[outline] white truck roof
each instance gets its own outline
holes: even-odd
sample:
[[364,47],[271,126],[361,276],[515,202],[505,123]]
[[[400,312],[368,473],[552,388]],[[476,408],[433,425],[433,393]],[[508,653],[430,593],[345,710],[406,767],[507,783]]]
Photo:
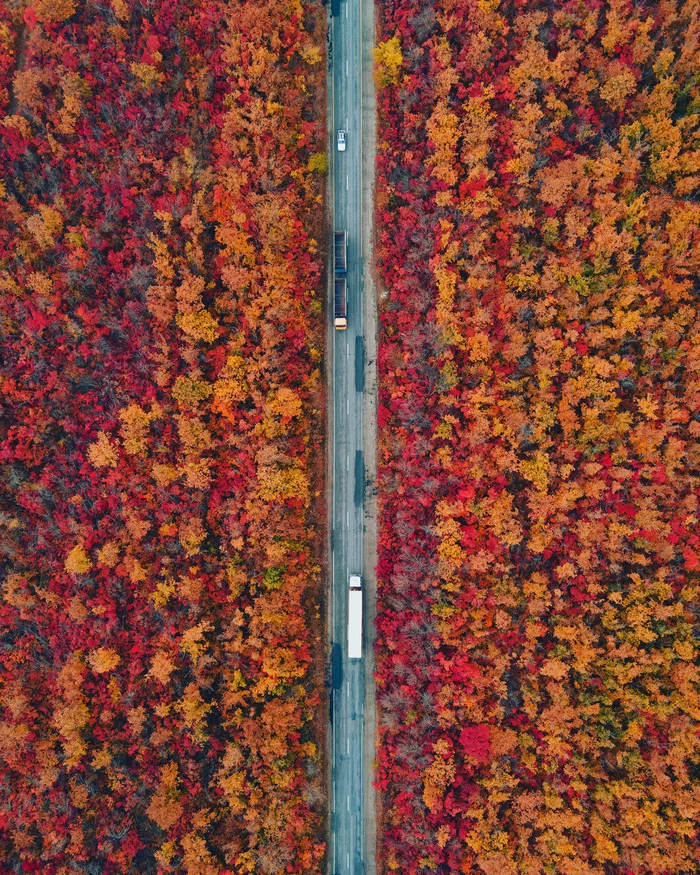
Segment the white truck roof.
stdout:
[[362,659],[362,591],[359,589],[349,589],[348,618],[348,659]]
[[362,589],[362,580],[360,575],[355,575],[353,574],[349,576],[349,587],[352,589]]

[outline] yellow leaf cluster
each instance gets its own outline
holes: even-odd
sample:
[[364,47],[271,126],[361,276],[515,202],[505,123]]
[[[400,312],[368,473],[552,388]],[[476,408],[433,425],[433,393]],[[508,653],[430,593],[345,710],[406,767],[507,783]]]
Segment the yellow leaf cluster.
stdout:
[[191,556],[196,555],[199,551],[199,547],[206,537],[206,531],[200,519],[196,518],[191,518],[182,522],[179,528],[179,539],[187,556]]
[[198,489],[205,490],[209,488],[212,477],[209,460],[201,459],[189,459],[178,469],[179,473],[185,476],[187,485],[190,489]]
[[646,418],[652,420],[657,418],[657,403],[648,393],[647,396],[637,400],[637,404],[640,411]]
[[293,390],[285,385],[277,389],[275,393],[268,397],[267,402],[269,411],[272,415],[290,419],[300,416],[302,411],[302,404],[301,400]]
[[90,89],[86,82],[76,73],[64,72],[61,79],[61,86],[63,102],[58,112],[56,131],[62,134],[74,134],[76,123],[80,115],[82,106],[82,98],[90,94]]
[[99,648],[89,655],[88,660],[94,672],[99,674],[111,671],[119,664],[121,658],[113,648]]
[[65,569],[72,574],[81,574],[85,573],[91,569],[92,563],[83,546],[79,543],[69,552],[64,564]]
[[181,841],[183,852],[183,865],[186,875],[218,875],[220,870],[214,859],[208,851],[203,837],[194,831],[185,835]]
[[379,89],[398,82],[399,71],[403,61],[403,56],[399,38],[397,35],[377,45],[374,51],[375,73],[375,81]]
[[31,69],[19,70],[15,73],[13,80],[13,92],[19,106],[25,107],[33,112],[41,105],[42,99],[42,93],[41,86],[45,81],[45,77],[39,69]]
[[221,775],[218,781],[218,785],[222,791],[229,807],[234,814],[241,814],[246,808],[245,797],[243,793],[246,777],[244,771],[234,771],[230,773]]
[[458,179],[458,174],[455,159],[456,148],[459,137],[459,120],[456,114],[449,109],[446,100],[441,100],[426,123],[427,134],[432,144],[432,151],[428,159],[428,163],[433,166],[432,175],[441,180],[450,186],[454,186]]
[[175,592],[175,585],[172,580],[169,579],[165,581],[159,581],[155,590],[150,597],[156,607],[161,608],[165,606],[170,598]]
[[87,723],[90,715],[81,691],[84,672],[84,666],[80,653],[73,653],[61,669],[55,683],[60,693],[59,700],[54,707],[51,723],[63,737],[63,746],[67,766],[76,766],[87,750],[80,731]]
[[446,759],[438,754],[423,774],[424,786],[423,799],[429,810],[433,811],[443,799],[445,790],[454,780],[457,772],[453,758]]
[[[233,416],[232,405],[236,402],[245,400],[250,395],[250,390],[244,375],[243,366],[239,369],[226,369],[231,371],[236,370],[237,376],[226,376],[218,379],[214,385],[214,391],[215,397],[212,406],[212,411],[226,415],[228,414]],[[241,357],[230,357],[229,361],[235,360]]]
[[167,684],[172,673],[176,667],[173,662],[163,650],[158,650],[154,655],[151,661],[151,665],[147,677],[155,678],[163,684]]
[[26,220],[27,228],[34,237],[38,244],[43,248],[47,248],[53,244],[56,238],[63,228],[63,218],[59,212],[54,208],[42,204],[37,212]]
[[196,406],[202,401],[210,397],[214,390],[212,385],[203,380],[181,376],[176,379],[172,392],[173,398],[180,404],[184,406]]
[[[157,862],[164,866],[168,866],[176,853],[176,846],[174,841],[166,841],[154,855]],[[119,1],[123,3],[123,0]]]
[[185,651],[195,664],[207,649],[209,645],[204,638],[205,634],[210,631],[212,627],[210,623],[205,621],[198,624],[186,630],[182,636],[180,644],[181,649]]
[[131,13],[129,7],[125,1],[126,0],[110,0],[112,8],[116,16],[122,21],[127,21],[130,17]]
[[270,466],[264,466],[258,470],[258,494],[264,500],[270,502],[278,502],[290,498],[300,498],[306,506],[309,501],[309,477],[301,468],[291,467],[284,469],[276,469]]
[[130,67],[131,71],[135,77],[141,84],[144,88],[150,88],[163,82],[165,78],[165,74],[154,66],[150,64],[135,62],[131,62]]
[[216,340],[219,334],[219,324],[206,310],[202,309],[194,312],[190,312],[183,314],[177,316],[176,321],[184,333],[195,340],[212,343]]
[[181,816],[183,808],[180,799],[181,794],[178,788],[178,768],[177,763],[171,762],[161,768],[161,780],[157,790],[152,797],[146,813],[162,829],[166,831],[175,825]]
[[151,474],[158,484],[162,486],[170,483],[177,479],[179,475],[178,469],[171,464],[155,463],[152,468]]
[[320,174],[325,174],[328,170],[328,158],[326,152],[318,152],[310,156],[307,165],[310,172],[317,172]]
[[37,20],[43,23],[59,23],[65,21],[75,14],[76,8],[76,4],[75,0],[36,0],[33,7]]
[[155,410],[150,412],[144,410],[136,404],[132,404],[118,413],[122,422],[121,433],[125,451],[131,455],[144,455],[147,451],[148,431],[151,421],[159,415],[160,411]]
[[204,702],[197,686],[195,683],[190,683],[186,688],[183,696],[178,705],[181,712],[185,725],[192,731],[196,740],[201,741],[205,740],[205,718],[211,707]]
[[97,552],[97,559],[99,563],[107,567],[112,568],[119,562],[120,552],[118,543],[114,541],[107,541]]
[[532,482],[536,489],[541,492],[547,492],[549,481],[549,458],[546,452],[538,451],[532,460],[525,460],[520,463],[520,468],[524,477]]
[[176,320],[182,331],[189,337],[196,341],[211,343],[219,336],[219,324],[204,307],[202,299],[205,289],[205,284],[203,278],[188,272],[184,277],[176,292],[178,314]]
[[178,433],[180,439],[185,448],[188,452],[208,450],[212,445],[212,440],[209,432],[201,420],[195,417],[189,417],[185,415],[181,415],[176,417]]
[[552,659],[545,662],[540,671],[542,675],[552,678],[556,680],[561,680],[568,676],[569,670],[568,666],[560,660]]
[[628,98],[637,88],[636,80],[632,72],[627,68],[622,68],[615,74],[610,77],[600,89],[600,96],[615,112],[623,109]]
[[305,43],[299,50],[300,57],[307,63],[312,66],[320,63],[322,59],[321,51],[319,47],[311,43]]
[[88,446],[88,456],[91,463],[94,467],[116,467],[118,460],[117,451],[110,441],[108,436],[105,432],[99,431],[97,440]]
[[133,733],[137,738],[141,735],[146,719],[146,709],[142,706],[137,706],[139,707],[129,709],[127,713],[127,720]]
[[53,281],[48,275],[38,272],[33,272],[28,276],[27,284],[34,292],[42,298],[47,299],[53,289]]

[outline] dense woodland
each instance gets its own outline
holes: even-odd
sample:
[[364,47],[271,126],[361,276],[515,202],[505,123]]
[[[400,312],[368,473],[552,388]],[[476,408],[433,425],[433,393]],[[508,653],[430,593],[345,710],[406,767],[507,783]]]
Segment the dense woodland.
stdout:
[[541,2],[537,0],[380,0],[381,32],[376,57],[379,110],[377,236],[382,292],[380,342],[380,517],[377,688],[380,728],[377,782],[381,795],[380,872],[447,875],[689,875],[700,871],[699,535],[700,335],[698,272],[700,265],[700,5],[697,0]]
[[325,9],[314,0],[0,0],[0,790],[0,872],[48,875],[179,872],[197,875],[321,872],[325,851],[321,586],[323,479],[323,193],[325,186]]

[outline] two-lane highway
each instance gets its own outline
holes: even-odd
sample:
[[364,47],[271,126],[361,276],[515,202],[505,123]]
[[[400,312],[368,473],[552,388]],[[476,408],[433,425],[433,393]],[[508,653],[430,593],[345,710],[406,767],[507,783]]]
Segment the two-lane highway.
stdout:
[[[364,487],[362,393],[364,381],[363,328],[362,199],[362,6],[360,0],[334,0],[331,33],[333,59],[330,98],[333,126],[332,172],[334,229],[347,231],[348,326],[345,331],[331,329],[332,383],[332,636],[335,658],[331,709],[332,731],[331,756],[331,840],[329,868],[332,875],[364,875],[366,852],[363,825],[363,746],[364,670],[363,659],[348,659],[347,636],[349,574],[363,574],[363,533]],[[337,151],[337,130],[346,131],[346,151]]]

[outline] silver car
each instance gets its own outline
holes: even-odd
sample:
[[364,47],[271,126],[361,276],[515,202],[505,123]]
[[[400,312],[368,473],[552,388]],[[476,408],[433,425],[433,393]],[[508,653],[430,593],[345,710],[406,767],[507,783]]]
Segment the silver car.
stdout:
[[338,130],[337,141],[337,147],[338,151],[345,151],[346,147],[346,132],[343,130]]

